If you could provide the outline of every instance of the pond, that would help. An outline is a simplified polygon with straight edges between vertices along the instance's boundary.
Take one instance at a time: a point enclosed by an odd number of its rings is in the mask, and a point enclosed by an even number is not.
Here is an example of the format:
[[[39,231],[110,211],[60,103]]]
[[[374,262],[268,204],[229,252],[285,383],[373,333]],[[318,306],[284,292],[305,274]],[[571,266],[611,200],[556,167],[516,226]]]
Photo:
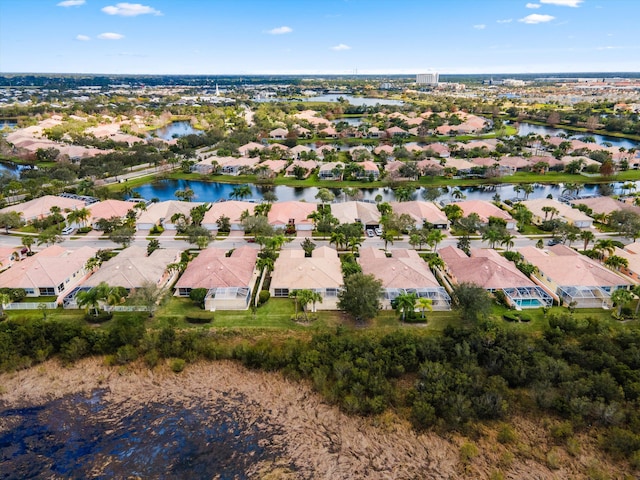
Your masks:
[[[531,133],[544,136],[548,135],[552,136],[556,136],[560,134],[565,134],[570,135],[574,139],[580,139],[581,137],[590,136],[594,138],[597,144],[601,145],[606,142],[610,142],[613,147],[622,147],[627,149],[640,147],[640,142],[624,138],[577,132],[563,129],[525,123],[520,123],[519,126],[518,135],[525,136]]]
[[[189,121],[176,121],[178,122],[173,122],[161,128],[149,132],[150,137],[154,136],[168,141],[173,139],[192,134],[201,134],[201,131],[194,128]]]
[[[178,180],[161,180],[133,189],[135,193],[148,200],[156,199],[160,201],[175,200],[175,191],[190,188],[195,192],[194,202],[213,202],[232,199],[231,194],[237,185],[213,182]],[[298,201],[317,202],[315,195],[319,192],[317,187],[266,186],[250,185],[251,195],[244,199],[258,202],[262,200],[264,192],[272,191],[276,194],[278,201]],[[494,195],[498,194],[502,200],[515,199],[518,195],[511,183],[494,186],[459,187],[459,189],[468,200],[484,200],[491,201]],[[384,201],[394,201],[395,197],[391,188],[360,188],[360,199],[373,202],[379,194]],[[556,198],[563,194],[564,184],[545,185],[535,184],[534,192],[529,195],[528,199],[543,198],[549,195]],[[591,196],[599,194],[598,185],[594,184],[586,184],[579,192],[581,196]],[[332,189],[338,201],[347,200],[337,181],[336,188]],[[455,200],[452,196],[452,188],[449,192],[439,196],[437,201],[447,203]],[[421,200],[424,187],[419,187],[414,195],[414,199]],[[615,193],[622,193],[622,182],[613,183]],[[638,181],[635,186],[640,186]]]

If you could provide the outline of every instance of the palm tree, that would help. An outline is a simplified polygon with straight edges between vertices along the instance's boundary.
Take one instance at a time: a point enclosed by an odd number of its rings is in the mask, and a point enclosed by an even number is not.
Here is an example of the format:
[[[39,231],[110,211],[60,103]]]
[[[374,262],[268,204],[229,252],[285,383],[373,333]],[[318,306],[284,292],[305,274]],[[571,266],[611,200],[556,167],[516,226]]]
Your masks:
[[[11,303],[11,297],[6,293],[0,293],[0,317],[4,317],[4,311],[5,305],[7,305]]]
[[[496,243],[500,241],[503,237],[502,232],[494,228],[489,228],[485,230],[482,236],[482,241],[489,241],[490,248],[494,249]]]
[[[337,249],[339,250],[346,242],[346,238],[344,233],[343,232],[339,232],[333,231],[335,232],[332,232],[330,237],[329,244],[335,244]]]
[[[611,295],[611,300],[613,304],[617,306],[618,310],[617,311],[617,316],[620,317],[622,308],[624,305],[633,299],[633,294],[629,290],[623,289],[616,289]]]
[[[600,256],[601,260],[604,256],[606,251],[607,256],[612,255],[615,251],[615,245],[612,239],[599,239],[595,244],[593,249],[600,252]]]
[[[293,290],[289,292],[289,298],[293,298],[294,299],[295,311],[295,315],[294,317],[297,321],[298,301],[298,296],[299,290]]]
[[[428,262],[429,266],[431,269],[442,268],[445,266],[443,259],[438,255],[434,255],[429,257]]]
[[[242,200],[243,199],[251,196],[252,195],[252,191],[250,186],[248,185],[242,185],[234,187],[233,187],[232,191],[229,196],[238,200]]]
[[[614,270],[618,270],[622,267],[628,267],[628,259],[615,255],[610,255],[604,262],[604,264]]]
[[[534,188],[532,184],[525,184],[521,185],[521,190],[523,191],[525,200],[529,198],[528,197],[534,190]]]
[[[390,243],[393,245],[397,232],[393,230],[387,230],[385,229],[381,235],[381,239],[384,240],[385,248],[385,252],[387,249],[388,243]]]
[[[89,210],[88,209],[83,207],[74,211],[69,214],[70,215],[75,212],[75,216],[76,218],[80,223],[82,227],[86,227],[86,222],[89,218],[91,214]]]
[[[500,241],[500,245],[506,246],[506,251],[509,251],[515,244],[514,240],[516,237],[507,233],[506,235],[505,233]]]
[[[442,242],[447,236],[439,230],[435,229],[429,232],[426,239],[426,243],[431,246],[434,252],[437,250],[438,244]]]
[[[452,198],[459,200],[465,199],[466,197],[462,192],[460,189],[456,188],[451,193]]]
[[[586,230],[582,230],[579,235],[580,239],[584,241],[583,250],[587,250],[588,244],[594,240],[595,240],[595,236],[593,232]]]
[[[640,285],[634,285],[631,291],[638,299],[638,301],[636,305],[635,314],[636,318],[637,317],[639,309],[640,309]]]
[[[347,241],[347,244],[352,253],[356,253],[357,252],[358,248],[362,243],[360,238],[358,237],[349,237]]]
[[[94,316],[98,316],[99,312],[99,303],[107,298],[109,290],[109,286],[105,282],[101,282],[100,284],[85,291],[79,292],[76,296],[77,305],[81,307],[87,306],[87,314],[89,311],[90,307],[93,308]]]
[[[551,206],[544,206],[540,209],[545,213],[544,221],[546,221],[549,213],[555,208]]]
[[[397,296],[394,301],[396,308],[401,311],[402,317],[402,321],[405,321],[407,311],[412,311],[415,307],[417,296],[412,293],[404,293]]]
[[[34,242],[35,241],[33,237],[29,235],[21,237],[21,244],[28,249],[28,252],[31,253],[31,248]]]
[[[273,270],[274,264],[274,259],[269,257],[265,257],[263,258],[259,258],[257,262],[257,267],[261,272],[265,270],[269,271]]]
[[[424,319],[425,317],[425,310],[432,311],[433,311],[433,300],[429,298],[423,297],[419,297],[416,301],[416,305],[421,311],[421,318]]]
[[[315,312],[315,305],[318,301],[322,302],[322,295],[314,290],[306,289],[296,290],[296,298],[300,305],[302,309],[305,319],[305,321],[308,320],[307,311],[307,305],[312,302],[312,311]]]

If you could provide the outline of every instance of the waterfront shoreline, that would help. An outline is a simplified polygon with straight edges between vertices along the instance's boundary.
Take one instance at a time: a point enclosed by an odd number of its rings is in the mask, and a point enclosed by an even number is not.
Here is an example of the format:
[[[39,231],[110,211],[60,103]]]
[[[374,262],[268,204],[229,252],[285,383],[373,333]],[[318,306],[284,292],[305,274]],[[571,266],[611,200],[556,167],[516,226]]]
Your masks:
[[[583,453],[576,459],[567,459],[560,469],[553,471],[543,464],[544,454],[535,452],[547,442],[544,429],[535,423],[519,419],[516,423],[523,445],[518,448],[529,453],[512,459],[508,468],[498,466],[506,448],[495,441],[495,434],[484,428],[477,443],[480,455],[468,464],[460,461],[460,447],[469,440],[455,434],[444,437],[431,433],[420,434],[411,429],[408,423],[389,412],[377,417],[367,418],[347,415],[328,403],[305,384],[288,380],[279,374],[248,370],[231,361],[201,362],[190,365],[180,374],[175,374],[166,366],[150,370],[141,365],[105,367],[101,358],[89,358],[67,368],[52,360],[22,372],[0,375],[0,383],[3,387],[0,403],[3,407],[22,407],[40,404],[74,394],[90,395],[97,390],[103,391],[105,400],[120,413],[142,408],[151,403],[160,405],[180,403],[189,408],[199,406],[213,406],[222,401],[227,409],[233,410],[246,425],[256,426],[259,430],[272,432],[265,445],[282,455],[267,461],[258,461],[245,471],[247,478],[296,479],[325,478],[329,479],[448,478],[489,478],[493,471],[503,469],[512,478],[584,478],[580,473],[588,462],[597,462],[615,473],[615,468],[596,452],[592,441],[584,439]],[[10,427],[7,421],[0,421],[0,432]]]

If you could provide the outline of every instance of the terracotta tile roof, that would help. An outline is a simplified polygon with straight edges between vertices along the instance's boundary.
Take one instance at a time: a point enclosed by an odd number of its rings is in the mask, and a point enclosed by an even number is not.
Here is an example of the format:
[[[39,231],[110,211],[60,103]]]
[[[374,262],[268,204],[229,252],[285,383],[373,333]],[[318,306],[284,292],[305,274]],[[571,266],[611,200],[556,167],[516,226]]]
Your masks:
[[[339,288],[343,283],[340,261],[336,251],[325,246],[314,249],[311,258],[305,258],[303,249],[285,249],[280,252],[279,258],[275,262],[271,283],[271,289],[279,288],[298,289],[312,289]]]
[[[258,250],[247,246],[243,246],[234,250],[230,257],[226,257],[226,250],[219,248],[209,248],[201,251],[197,257],[191,261],[174,287],[178,288],[204,288],[208,289],[215,288],[240,287],[253,287],[252,283],[257,257]]]
[[[489,217],[495,217],[503,219],[509,222],[513,222],[512,216],[507,212],[499,208],[490,202],[481,200],[467,200],[469,201],[455,202],[453,203],[459,206],[463,211],[465,217],[475,212],[480,217],[481,221],[485,222],[489,221]]]
[[[371,274],[382,281],[383,288],[427,288],[440,286],[430,270],[428,265],[418,254],[415,250],[398,249],[392,251],[392,258],[386,257],[385,252],[373,247],[361,248],[358,260],[364,274]]]

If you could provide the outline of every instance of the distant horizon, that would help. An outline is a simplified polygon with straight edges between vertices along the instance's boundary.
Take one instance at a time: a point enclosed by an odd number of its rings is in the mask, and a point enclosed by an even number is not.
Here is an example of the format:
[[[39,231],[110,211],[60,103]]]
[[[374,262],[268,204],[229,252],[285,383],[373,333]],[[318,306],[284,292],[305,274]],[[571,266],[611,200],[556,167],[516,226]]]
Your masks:
[[[604,71],[562,71],[528,72],[462,72],[458,73],[436,72],[426,70],[413,73],[387,73],[383,72],[377,73],[292,73],[200,73],[118,73],[96,72],[47,72],[43,71],[7,72],[0,71],[0,76],[54,75],[71,76],[105,76],[124,77],[128,76],[139,77],[147,76],[152,77],[162,76],[173,77],[240,77],[244,76],[255,77],[269,76],[274,77],[320,77],[324,76],[341,77],[378,77],[382,76],[395,77],[414,77],[420,73],[437,73],[441,76],[504,76],[508,75],[519,76],[530,76],[534,75],[547,76],[577,75],[598,76],[602,74],[631,75],[640,77],[640,71]]]

